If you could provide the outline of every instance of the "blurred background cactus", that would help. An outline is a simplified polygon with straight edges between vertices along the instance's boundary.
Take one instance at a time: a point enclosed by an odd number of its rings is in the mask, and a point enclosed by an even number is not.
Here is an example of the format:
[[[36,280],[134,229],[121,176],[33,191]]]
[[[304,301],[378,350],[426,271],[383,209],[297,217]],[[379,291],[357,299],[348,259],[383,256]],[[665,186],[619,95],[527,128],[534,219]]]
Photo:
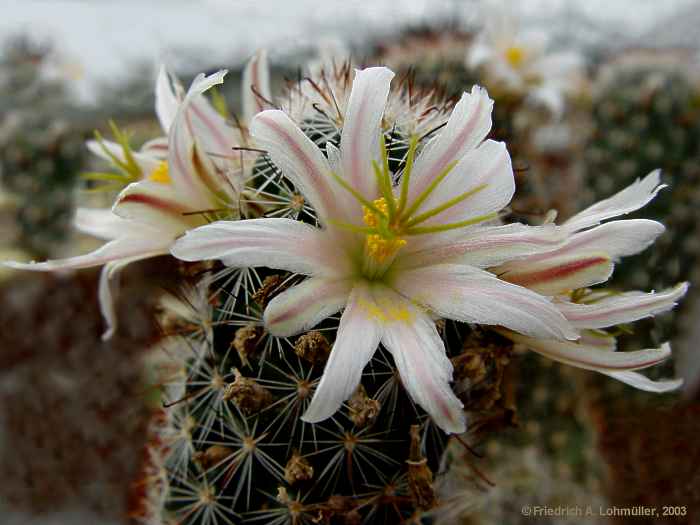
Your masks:
[[[634,55],[603,67],[594,93],[592,116],[595,130],[586,148],[585,160],[584,201],[588,204],[617,191],[655,169],[662,169],[662,181],[668,185],[652,203],[637,215],[658,220],[665,224],[667,230],[652,247],[638,256],[625,259],[615,273],[614,284],[620,288],[654,289],[658,290],[680,281],[700,282],[698,263],[700,252],[700,147],[700,85],[695,77],[677,64],[666,64],[652,55],[639,57]],[[677,336],[679,327],[677,322],[683,311],[682,307],[645,323],[645,332],[650,332],[651,340],[640,339],[647,344],[655,344]]]
[[[37,43],[25,37],[19,36],[6,42],[0,60],[0,167],[3,185],[8,193],[14,194],[16,204],[17,244],[36,258],[44,258],[59,253],[61,244],[69,235],[74,203],[74,188],[85,157],[83,142],[86,131],[68,122],[72,109],[66,89],[66,77],[59,71],[50,46]]]

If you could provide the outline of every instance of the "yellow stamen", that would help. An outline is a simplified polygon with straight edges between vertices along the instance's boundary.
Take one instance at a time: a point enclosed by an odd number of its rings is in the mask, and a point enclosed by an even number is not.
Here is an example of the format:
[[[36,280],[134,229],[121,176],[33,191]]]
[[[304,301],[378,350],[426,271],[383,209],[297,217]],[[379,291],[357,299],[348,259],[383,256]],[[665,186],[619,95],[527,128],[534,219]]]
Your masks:
[[[506,50],[505,54],[506,60],[512,67],[517,68],[521,66],[524,61],[525,57],[525,50],[521,47],[515,46],[511,46]]]
[[[151,181],[163,184],[168,184],[172,181],[169,176],[168,165],[166,161],[161,161],[148,177]]]
[[[364,215],[363,220],[368,227],[375,229],[378,233],[371,233],[366,235],[366,252],[369,257],[380,263],[384,262],[393,257],[402,246],[406,245],[406,240],[399,237],[389,224],[385,223],[390,207],[385,198],[381,198],[373,201],[374,210],[363,206]],[[378,210],[383,215],[377,215],[376,210]]]

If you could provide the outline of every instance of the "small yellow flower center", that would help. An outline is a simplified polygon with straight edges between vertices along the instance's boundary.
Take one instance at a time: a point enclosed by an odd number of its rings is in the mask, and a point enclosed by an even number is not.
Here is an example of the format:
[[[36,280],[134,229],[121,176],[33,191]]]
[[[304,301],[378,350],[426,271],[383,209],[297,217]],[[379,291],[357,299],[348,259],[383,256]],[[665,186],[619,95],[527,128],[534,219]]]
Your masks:
[[[163,184],[168,184],[172,181],[169,176],[168,165],[167,161],[161,161],[157,166],[151,173],[148,178],[151,181]]]
[[[525,50],[521,47],[515,46],[511,46],[506,50],[505,54],[506,60],[512,67],[517,68],[521,66],[525,58]]]
[[[376,212],[366,207],[363,207],[364,214],[363,219],[366,225],[371,228],[377,228],[378,233],[367,234],[365,243],[367,255],[380,263],[384,262],[393,258],[401,247],[405,246],[407,241],[397,235],[396,228],[386,224],[382,224],[382,218],[376,214]],[[384,197],[373,201],[374,207],[386,215],[388,215],[388,205]]]

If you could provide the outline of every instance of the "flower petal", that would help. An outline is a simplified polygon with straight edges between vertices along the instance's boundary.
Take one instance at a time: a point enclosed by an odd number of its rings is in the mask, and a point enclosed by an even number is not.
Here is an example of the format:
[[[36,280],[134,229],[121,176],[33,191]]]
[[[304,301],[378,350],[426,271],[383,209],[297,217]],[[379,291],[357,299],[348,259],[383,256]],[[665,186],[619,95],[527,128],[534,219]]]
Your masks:
[[[465,322],[504,326],[522,333],[535,336],[559,339],[573,339],[579,336],[558,310],[547,298],[525,288],[508,283],[490,273],[480,269],[464,265],[448,264],[440,264],[399,272],[393,279],[393,287],[410,301],[425,306],[440,316]]]
[[[118,272],[123,266],[121,262],[113,261],[104,265],[101,271],[99,280],[98,295],[101,314],[106,324],[106,328],[101,337],[103,341],[111,339],[117,329],[118,323],[113,297],[114,293],[113,287],[117,285],[115,277],[118,277]]]
[[[142,181],[128,185],[119,195],[112,209],[113,213],[125,219],[130,219],[171,233],[175,236],[204,222],[203,216],[196,214],[186,215],[193,211],[186,199],[178,194],[173,187],[167,184],[148,181]]]
[[[206,210],[212,207],[211,188],[222,182],[223,189],[223,181],[215,180],[209,165],[205,165],[207,157],[197,150],[194,138],[195,134],[194,125],[195,121],[201,124],[198,128],[197,133],[198,140],[210,135],[203,131],[209,128],[204,117],[211,114],[204,109],[205,104],[193,105],[193,100],[214,85],[223,83],[223,78],[227,71],[220,71],[207,77],[201,74],[195,78],[172,123],[169,134],[168,159],[169,176],[178,195],[187,196],[191,209],[200,210]],[[194,109],[199,108],[200,117],[195,119],[189,110],[191,105]],[[225,154],[230,154],[230,147],[234,145],[232,141],[223,140],[229,147]],[[221,133],[216,126],[211,126],[216,137]]]
[[[169,73],[164,65],[161,65],[156,81],[155,94],[155,108],[156,114],[161,125],[162,130],[167,134],[177,113],[180,102],[176,94],[173,89]]]
[[[573,234],[568,242],[561,248],[545,254],[539,254],[527,259],[528,263],[561,256],[585,255],[596,252],[605,253],[614,261],[618,260],[622,257],[636,254],[642,251],[652,244],[659,235],[663,233],[665,229],[663,225],[655,221],[644,219],[634,219],[630,220],[615,220],[579,233]]]
[[[275,297],[271,300],[264,312],[264,319],[267,330],[273,335],[279,337],[287,337],[309,329],[328,317],[338,312],[345,306],[352,288],[352,282],[346,279],[340,280],[321,277],[312,277]]]
[[[238,221],[220,221],[189,231],[173,245],[171,252],[177,258],[188,261],[219,259],[228,266],[247,267],[262,266],[310,275],[342,275],[347,269],[347,258],[338,253],[338,247],[330,241],[328,233],[296,220],[277,218],[264,218]]]
[[[250,123],[254,116],[258,113],[270,107],[269,103],[272,99],[269,77],[269,69],[266,51],[261,49],[256,52],[248,62],[244,70],[241,89],[242,93],[242,99],[243,117],[245,123]]]
[[[83,233],[106,240],[110,240],[129,235],[137,230],[134,223],[123,218],[115,214],[109,209],[90,208],[77,208],[73,223],[78,230]]]
[[[441,429],[448,433],[463,433],[466,429],[465,415],[462,402],[456,397],[449,384],[452,379],[453,367],[447,356],[443,341],[430,317],[393,292],[375,289],[375,296],[380,293],[385,299],[377,298],[380,305],[386,301],[392,301],[394,311],[404,311],[408,314],[405,319],[398,319],[384,323],[382,343],[392,354],[403,385],[412,399],[424,409]]]
[[[119,160],[122,164],[127,164],[127,160],[121,145],[112,141],[102,139],[101,141],[93,140],[86,141],[86,146],[89,151],[95,155],[107,161],[112,164],[115,163],[113,157]],[[144,177],[151,173],[158,165],[161,159],[149,152],[143,152],[131,151],[132,157],[140,168]]]
[[[681,283],[673,288],[657,293],[629,292],[608,297],[591,304],[580,304],[565,302],[559,304],[559,309],[572,324],[573,326],[583,328],[603,328],[635,321],[646,317],[650,317],[672,309],[688,290],[688,283]]]
[[[563,226],[570,231],[577,231],[597,224],[606,219],[633,212],[644,206],[654,198],[658,192],[666,186],[660,183],[660,170],[655,170],[642,179],[637,181],[609,198],[598,202],[575,215],[566,221]]]
[[[424,225],[455,222],[499,211],[509,203],[515,191],[515,185],[510,156],[504,143],[491,140],[487,140],[473,150],[467,152],[449,174],[434,190],[418,209],[417,214],[428,211],[470,191],[476,191],[471,196],[426,221]]]
[[[17,269],[39,271],[50,271],[71,270],[99,266],[109,262],[135,258],[144,258],[157,256],[167,253],[169,245],[173,242],[172,236],[162,235],[158,237],[153,236],[133,237],[126,237],[113,240],[105,244],[96,250],[87,254],[64,259],[49,260],[44,262],[19,263],[12,261],[2,262],[3,265]]]
[[[513,263],[508,263],[492,270],[501,278],[509,282],[520,285],[545,295],[556,295],[569,290],[587,287],[607,281],[612,273],[614,266],[609,256],[603,252],[594,253],[578,254],[555,257],[547,257],[540,261],[517,261]]]
[[[427,144],[416,160],[411,177],[412,181],[409,191],[409,203],[422,192],[451,162],[458,161],[469,151],[473,149],[484,140],[491,128],[491,114],[493,103],[485,89],[474,85],[470,94],[464,93],[454,109],[444,129]]]
[[[313,423],[321,421],[333,415],[354,392],[361,380],[362,371],[376,350],[381,337],[381,329],[377,320],[368,315],[365,306],[372,299],[365,285],[358,285],[351,292],[347,306],[341,317],[336,339],[319,384],[316,389],[311,403],[302,417],[303,422]]]
[[[555,225],[529,226],[517,223],[507,225],[489,226],[470,229],[456,236],[451,232],[427,236],[427,243],[420,244],[414,249],[415,243],[410,243],[399,253],[399,257],[395,263],[402,268],[410,268],[435,264],[450,262],[485,268],[496,266],[512,260],[520,259],[544,252],[552,251],[560,247],[567,237],[566,233]]]
[[[649,349],[626,352],[608,351],[575,342],[538,339],[525,336],[511,332],[503,331],[504,335],[513,341],[524,345],[534,351],[554,360],[580,368],[606,373],[611,373],[643,369],[659,364],[671,355],[671,347],[667,342],[657,349]]]
[[[319,149],[298,127],[286,114],[278,110],[266,110],[256,115],[251,124],[251,133],[257,144],[268,152],[272,160],[311,203],[322,221],[330,216],[338,218],[335,211],[338,207],[330,175],[330,168],[326,159]]]
[[[683,384],[683,379],[663,380],[654,381],[643,375],[637,372],[629,371],[611,372],[604,374],[636,388],[645,391],[655,393],[666,393],[679,389]]]
[[[379,193],[371,164],[372,160],[381,162],[381,154],[379,146],[379,138],[381,131],[381,123],[394,73],[386,67],[373,67],[361,70],[356,70],[351,92],[348,102],[341,135],[340,147],[343,165],[343,174],[352,187],[368,199],[374,199]]]

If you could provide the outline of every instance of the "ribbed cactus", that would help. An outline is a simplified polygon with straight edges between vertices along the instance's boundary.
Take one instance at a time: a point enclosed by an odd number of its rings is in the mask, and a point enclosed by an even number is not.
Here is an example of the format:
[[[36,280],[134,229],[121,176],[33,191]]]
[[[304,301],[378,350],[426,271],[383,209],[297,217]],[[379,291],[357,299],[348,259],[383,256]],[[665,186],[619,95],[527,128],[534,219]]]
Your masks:
[[[672,283],[685,280],[698,281],[697,263],[700,252],[700,233],[697,228],[700,216],[700,90],[682,73],[639,66],[612,70],[596,93],[593,110],[595,132],[586,150],[586,174],[584,187],[590,192],[586,199],[591,202],[620,189],[657,167],[663,169],[662,180],[669,185],[645,212],[643,217],[658,219],[666,225],[666,231],[652,248],[638,256],[626,259],[615,274],[616,286],[646,289],[660,289]],[[674,319],[678,314],[674,313],[654,321],[656,342],[662,341],[675,334]]]
[[[51,60],[51,50],[23,38],[8,41],[0,60],[2,101],[0,108],[0,168],[5,188],[18,196],[17,216],[16,220],[20,228],[19,245],[39,258],[54,254],[69,231],[73,205],[73,189],[84,158],[82,132],[71,129],[63,119],[70,106],[65,88],[60,80],[49,78],[46,74],[47,62]]]

